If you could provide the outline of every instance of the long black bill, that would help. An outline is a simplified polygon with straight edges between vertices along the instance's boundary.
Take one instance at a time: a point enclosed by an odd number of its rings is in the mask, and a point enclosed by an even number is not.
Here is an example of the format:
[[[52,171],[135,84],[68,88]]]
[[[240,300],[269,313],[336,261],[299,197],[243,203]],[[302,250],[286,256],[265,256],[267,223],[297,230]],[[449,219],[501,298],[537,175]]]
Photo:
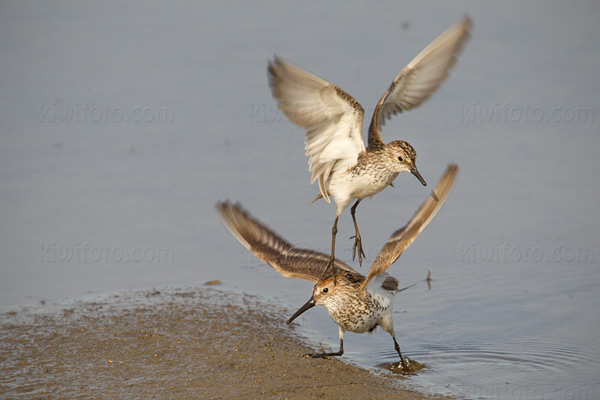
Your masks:
[[[417,165],[413,165],[411,172],[423,185],[423,186],[427,186],[426,182],[419,172],[416,166]]]
[[[315,306],[315,301],[314,297],[311,296],[311,298],[293,315],[287,322],[287,324],[289,324],[295,319],[303,313],[309,309]]]
[[[404,291],[415,286],[418,283],[413,284],[411,285],[398,290],[397,289],[397,293],[400,292]]]

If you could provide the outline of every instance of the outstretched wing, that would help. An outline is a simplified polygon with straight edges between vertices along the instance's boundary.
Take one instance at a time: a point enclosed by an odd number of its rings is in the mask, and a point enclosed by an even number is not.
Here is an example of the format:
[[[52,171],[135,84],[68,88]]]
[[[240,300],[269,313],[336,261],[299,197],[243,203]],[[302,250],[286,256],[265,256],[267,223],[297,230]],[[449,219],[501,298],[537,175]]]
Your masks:
[[[447,77],[451,68],[455,63],[458,55],[469,37],[469,30],[472,25],[471,19],[466,15],[462,20],[450,27],[424,49],[401,71],[381,98],[376,107],[370,124],[368,143],[370,147],[372,143],[381,142],[380,128],[385,124],[385,120],[400,112],[414,108],[422,104],[433,94]]]
[[[362,134],[362,126],[364,115],[364,109],[355,99],[336,86],[276,56],[268,66],[268,77],[273,97],[277,100],[279,108],[293,123],[306,130],[305,145],[306,154],[309,158],[309,170],[312,171],[311,184],[318,178],[320,193],[326,201],[330,202],[326,188],[327,179],[338,162],[355,163],[359,154],[365,150]]]
[[[417,237],[422,231],[431,221],[443,205],[450,193],[458,172],[458,166],[455,164],[450,164],[431,194],[427,199],[420,207],[407,225],[393,233],[376,258],[368,273],[367,277],[362,286],[364,289],[372,278],[386,271],[388,267],[396,261],[404,251]]]
[[[314,282],[318,282],[329,260],[330,256],[325,254],[309,250],[296,248],[267,227],[263,225],[242,209],[240,205],[227,202],[219,202],[216,206],[225,225],[236,239],[259,259],[272,267],[284,276],[304,279]],[[335,260],[336,268],[357,273],[356,271],[341,261]]]

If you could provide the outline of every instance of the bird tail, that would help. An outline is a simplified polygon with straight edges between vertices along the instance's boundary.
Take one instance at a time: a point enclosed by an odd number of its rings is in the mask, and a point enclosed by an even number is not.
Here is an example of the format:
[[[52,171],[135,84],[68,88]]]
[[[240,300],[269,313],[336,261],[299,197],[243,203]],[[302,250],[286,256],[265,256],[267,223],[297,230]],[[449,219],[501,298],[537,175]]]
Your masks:
[[[322,194],[320,193],[311,201],[311,205],[312,204],[316,202],[320,199],[323,198]]]

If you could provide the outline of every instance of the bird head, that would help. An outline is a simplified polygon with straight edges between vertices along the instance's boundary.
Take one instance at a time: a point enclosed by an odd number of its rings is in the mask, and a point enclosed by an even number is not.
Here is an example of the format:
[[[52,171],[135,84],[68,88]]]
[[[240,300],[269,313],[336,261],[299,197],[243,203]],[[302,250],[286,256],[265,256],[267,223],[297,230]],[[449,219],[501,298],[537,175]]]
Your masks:
[[[387,147],[396,166],[398,172],[410,172],[426,187],[426,183],[417,168],[416,163],[417,154],[413,147],[408,142],[397,140],[389,143]]]

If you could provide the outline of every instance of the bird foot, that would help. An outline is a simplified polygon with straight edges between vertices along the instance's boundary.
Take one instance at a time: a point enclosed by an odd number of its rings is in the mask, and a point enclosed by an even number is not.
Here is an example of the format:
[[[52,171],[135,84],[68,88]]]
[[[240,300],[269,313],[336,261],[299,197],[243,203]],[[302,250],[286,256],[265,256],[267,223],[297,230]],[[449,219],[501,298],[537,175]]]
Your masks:
[[[308,356],[314,358],[326,358],[334,356],[341,356],[343,353],[339,351],[338,352],[324,353],[311,353],[305,354]]]
[[[404,375],[412,375],[417,371],[423,368],[423,365],[419,363],[408,358],[404,358],[404,359],[396,363],[392,364],[390,369],[395,372],[399,372]]]
[[[357,234],[349,238],[351,239],[355,238],[355,241],[353,247],[353,256],[352,258],[354,262],[356,255],[358,252],[359,264],[361,267],[362,265],[363,256],[365,259],[366,257],[362,247],[362,242],[360,234],[357,233]]]

